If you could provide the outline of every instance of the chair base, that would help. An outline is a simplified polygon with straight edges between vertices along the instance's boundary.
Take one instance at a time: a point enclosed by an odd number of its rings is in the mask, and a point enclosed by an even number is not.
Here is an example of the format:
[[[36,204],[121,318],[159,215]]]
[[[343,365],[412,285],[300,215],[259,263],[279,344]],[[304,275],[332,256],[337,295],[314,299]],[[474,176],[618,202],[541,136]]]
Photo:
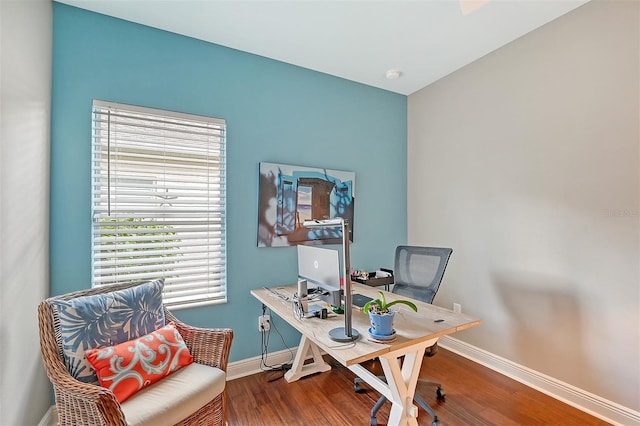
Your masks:
[[[432,426],[436,426],[440,423],[434,411],[421,396],[416,394],[414,397],[414,402],[421,408],[429,414],[432,419]],[[377,426],[377,413],[382,406],[387,401],[387,397],[381,396],[371,410],[370,419],[370,426]],[[432,385],[436,387],[436,396],[439,401],[445,400],[446,395],[440,383],[424,379],[420,379],[419,382],[429,385]],[[354,392],[362,392],[365,390],[359,385],[365,381],[359,377],[354,378]],[[386,381],[383,375],[378,377],[382,380]]]

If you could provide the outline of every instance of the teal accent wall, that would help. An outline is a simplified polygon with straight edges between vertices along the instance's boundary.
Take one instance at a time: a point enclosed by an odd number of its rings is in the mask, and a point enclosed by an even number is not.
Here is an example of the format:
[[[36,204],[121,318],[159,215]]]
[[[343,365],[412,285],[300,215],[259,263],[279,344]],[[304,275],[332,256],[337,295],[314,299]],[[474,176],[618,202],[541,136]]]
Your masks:
[[[351,246],[352,266],[363,268],[392,267],[395,247],[407,241],[406,157],[407,151],[407,100],[405,96],[247,53],[60,4],[54,2],[51,162],[51,222],[50,247],[51,295],[90,288],[90,205],[91,104],[97,99],[222,118],[227,121],[228,215],[228,304],[175,311],[178,318],[198,326],[233,328],[235,335],[230,360],[235,361],[260,355],[261,346],[256,317],[261,313],[261,306],[249,293],[250,289],[295,282],[297,273],[296,247],[276,248],[257,248],[258,167],[261,161],[352,171],[356,172],[356,190],[354,242]],[[297,331],[274,319],[288,346],[297,346],[299,337]],[[275,351],[285,348],[278,338],[272,338],[269,349]]]

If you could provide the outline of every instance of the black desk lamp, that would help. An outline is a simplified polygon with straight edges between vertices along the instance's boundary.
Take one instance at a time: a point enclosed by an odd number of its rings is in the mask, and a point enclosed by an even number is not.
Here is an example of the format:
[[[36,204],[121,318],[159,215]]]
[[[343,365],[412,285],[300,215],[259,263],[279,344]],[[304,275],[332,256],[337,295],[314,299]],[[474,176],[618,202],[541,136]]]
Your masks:
[[[303,226],[308,228],[319,227],[342,227],[343,268],[344,276],[344,292],[345,300],[344,315],[345,323],[344,327],[335,328],[329,331],[329,336],[333,341],[343,342],[356,341],[359,337],[358,330],[352,329],[352,300],[350,274],[349,241],[349,228],[348,221],[341,218],[335,218],[324,220],[312,220],[304,221]]]

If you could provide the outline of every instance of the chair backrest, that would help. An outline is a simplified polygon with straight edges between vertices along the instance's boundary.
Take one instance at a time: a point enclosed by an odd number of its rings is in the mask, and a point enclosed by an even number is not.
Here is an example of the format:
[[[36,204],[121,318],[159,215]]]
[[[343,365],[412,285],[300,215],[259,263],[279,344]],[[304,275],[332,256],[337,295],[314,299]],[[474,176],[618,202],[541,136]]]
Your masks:
[[[451,248],[424,247],[414,246],[397,246],[395,256],[394,279],[394,285],[392,292],[398,294],[420,300],[428,303],[432,303],[443,277],[449,258],[453,251]]]
[[[152,281],[107,285],[51,297],[41,302],[38,308],[41,350],[47,374],[55,374],[57,368],[64,368],[74,379],[87,383],[98,384],[98,379],[83,355],[86,349],[109,346],[142,336],[164,325],[170,315],[162,302],[163,280]],[[103,297],[108,294],[117,295],[109,298]],[[83,301],[78,305],[74,304]]]

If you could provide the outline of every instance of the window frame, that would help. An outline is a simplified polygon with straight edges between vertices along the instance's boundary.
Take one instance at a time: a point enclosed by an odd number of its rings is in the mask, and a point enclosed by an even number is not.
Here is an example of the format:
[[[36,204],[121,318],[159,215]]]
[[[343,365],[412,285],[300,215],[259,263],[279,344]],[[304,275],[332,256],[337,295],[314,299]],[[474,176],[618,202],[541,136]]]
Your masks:
[[[94,100],[92,105],[91,208],[91,277],[92,287],[119,282],[165,279],[163,298],[168,308],[175,309],[227,303],[226,220],[226,121],[222,119],[98,100]]]

